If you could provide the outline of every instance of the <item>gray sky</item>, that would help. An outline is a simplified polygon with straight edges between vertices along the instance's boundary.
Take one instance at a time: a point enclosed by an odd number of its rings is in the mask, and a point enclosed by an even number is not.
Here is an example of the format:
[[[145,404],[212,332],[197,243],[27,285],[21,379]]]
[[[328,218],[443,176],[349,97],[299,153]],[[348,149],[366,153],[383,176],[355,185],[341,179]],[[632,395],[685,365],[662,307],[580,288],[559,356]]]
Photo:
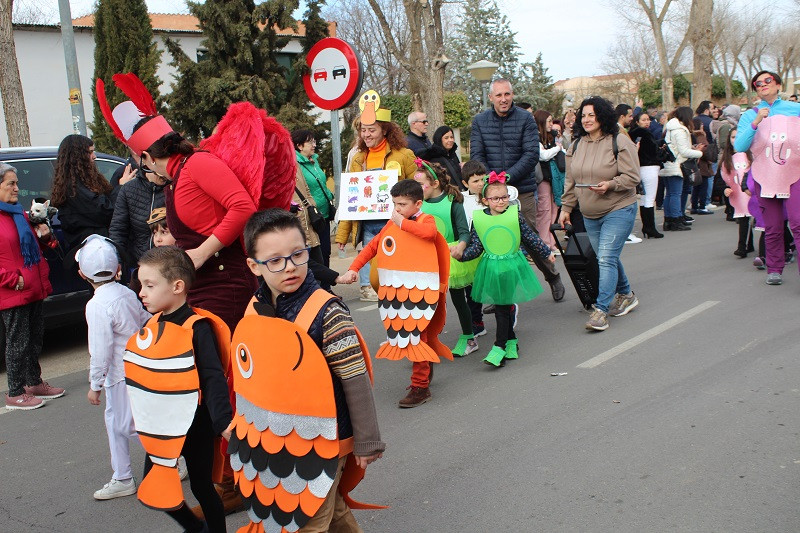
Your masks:
[[[585,75],[603,74],[602,63],[607,51],[618,33],[616,16],[612,8],[608,7],[609,2],[598,0],[498,0],[498,4],[510,21],[512,29],[516,34],[525,61],[532,61],[541,50],[544,63],[554,80]],[[187,12],[185,2],[181,0],[146,0],[151,12],[168,13]],[[85,15],[92,11],[95,0],[70,0],[73,17]],[[732,0],[733,4],[743,9],[753,9],[753,0]],[[794,4],[794,0],[771,0],[770,4],[788,9]],[[44,0],[48,4],[53,5],[57,14],[57,0]],[[42,0],[26,0],[37,2]]]

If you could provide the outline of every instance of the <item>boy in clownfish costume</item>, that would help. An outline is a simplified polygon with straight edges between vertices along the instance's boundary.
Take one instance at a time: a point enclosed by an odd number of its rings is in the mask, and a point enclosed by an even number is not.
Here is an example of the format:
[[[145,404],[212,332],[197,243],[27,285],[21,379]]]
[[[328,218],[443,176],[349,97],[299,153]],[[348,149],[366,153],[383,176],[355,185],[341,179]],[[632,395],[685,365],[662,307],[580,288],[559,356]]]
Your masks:
[[[141,283],[140,297],[145,308],[156,315],[129,340],[124,358],[126,380],[135,426],[146,452],[145,475],[138,492],[138,499],[149,507],[165,511],[188,532],[226,532],[223,504],[213,482],[220,481],[225,457],[221,452],[218,437],[229,438],[228,426],[233,418],[226,375],[229,364],[230,331],[221,319],[203,310],[190,307],[186,302],[188,291],[194,281],[195,269],[189,256],[174,245],[150,249],[140,258],[138,276]],[[181,454],[185,458],[192,492],[202,508],[205,522],[196,517],[184,500],[176,463]]]
[[[407,358],[413,362],[410,391],[397,405],[402,408],[417,407],[432,398],[429,387],[433,372],[432,363],[438,363],[440,356],[452,360],[454,354],[437,339],[446,319],[445,296],[449,274],[449,248],[444,238],[437,228],[434,217],[423,213],[421,209],[424,197],[422,186],[416,181],[404,180],[396,183],[390,191],[394,204],[391,218],[376,237],[355,258],[344,278],[345,282],[355,282],[358,270],[376,256],[379,278],[379,311],[387,333],[387,340],[378,350],[376,357],[396,360]]]
[[[290,212],[272,208],[253,214],[243,230],[249,269],[262,281],[232,339],[236,408],[229,447],[232,468],[251,521],[239,533],[262,533],[266,531],[310,532],[335,531],[361,532],[350,508],[379,508],[352,501],[347,493],[361,480],[367,465],[380,458],[385,448],[380,436],[370,377],[370,362],[348,309],[338,298],[321,288],[308,267],[309,249],[300,221]]]

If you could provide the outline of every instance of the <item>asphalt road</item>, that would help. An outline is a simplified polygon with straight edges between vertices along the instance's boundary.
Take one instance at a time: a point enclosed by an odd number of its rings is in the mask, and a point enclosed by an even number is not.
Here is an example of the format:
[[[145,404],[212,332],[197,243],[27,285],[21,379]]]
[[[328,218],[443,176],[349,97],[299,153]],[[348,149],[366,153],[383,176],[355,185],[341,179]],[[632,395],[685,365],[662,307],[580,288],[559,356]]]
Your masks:
[[[409,382],[410,363],[375,361],[375,391],[382,434],[389,447],[383,459],[369,467],[366,478],[353,494],[359,500],[390,505],[388,510],[355,512],[366,532],[640,532],[663,531],[736,532],[799,532],[800,455],[797,407],[800,391],[798,357],[800,281],[795,263],[786,267],[783,286],[765,286],[766,273],[733,256],[737,228],[719,213],[699,218],[692,232],[668,233],[665,239],[626,246],[622,259],[641,304],[630,316],[611,319],[611,327],[603,333],[587,333],[582,327],[587,317],[570,285],[564,302],[554,303],[547,294],[521,306],[519,322],[520,359],[496,370],[482,363],[495,327],[490,315],[479,353],[437,366],[430,403],[404,411],[395,407]],[[47,380],[68,388],[68,395],[32,412],[0,412],[0,532],[179,531],[168,518],[141,505],[132,497],[97,503],[90,495],[111,477],[101,408],[86,403],[86,354],[80,329],[49,336],[42,362]],[[374,306],[357,301],[354,286],[340,289],[373,350],[379,345],[382,330]],[[457,321],[452,319],[442,339],[453,344],[459,335]],[[228,518],[230,532],[248,521],[241,513]],[[134,464],[142,464],[143,451],[134,447]]]

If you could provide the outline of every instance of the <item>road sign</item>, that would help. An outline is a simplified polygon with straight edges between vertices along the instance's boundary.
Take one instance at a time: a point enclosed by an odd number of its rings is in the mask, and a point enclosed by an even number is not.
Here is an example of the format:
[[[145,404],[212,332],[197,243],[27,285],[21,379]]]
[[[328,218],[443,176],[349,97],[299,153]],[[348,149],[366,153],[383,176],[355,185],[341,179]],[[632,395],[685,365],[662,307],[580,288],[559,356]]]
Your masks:
[[[306,59],[309,71],[303,79],[305,90],[311,102],[321,109],[330,110],[336,110],[346,107],[356,98],[360,91],[363,77],[363,69],[358,55],[350,45],[341,39],[333,38],[325,38],[316,43],[309,52]]]

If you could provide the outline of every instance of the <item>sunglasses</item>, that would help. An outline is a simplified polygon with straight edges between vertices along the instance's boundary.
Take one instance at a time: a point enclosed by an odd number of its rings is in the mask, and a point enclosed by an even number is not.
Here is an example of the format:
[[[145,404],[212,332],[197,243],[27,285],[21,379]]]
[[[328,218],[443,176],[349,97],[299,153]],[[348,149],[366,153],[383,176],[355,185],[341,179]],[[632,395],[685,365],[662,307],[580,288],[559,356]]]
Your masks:
[[[760,88],[770,84],[774,82],[775,80],[773,77],[769,76],[762,80],[756,81],[754,84],[756,88]]]
[[[427,124],[430,122],[427,120],[419,120],[414,122],[424,123],[422,124]]]

